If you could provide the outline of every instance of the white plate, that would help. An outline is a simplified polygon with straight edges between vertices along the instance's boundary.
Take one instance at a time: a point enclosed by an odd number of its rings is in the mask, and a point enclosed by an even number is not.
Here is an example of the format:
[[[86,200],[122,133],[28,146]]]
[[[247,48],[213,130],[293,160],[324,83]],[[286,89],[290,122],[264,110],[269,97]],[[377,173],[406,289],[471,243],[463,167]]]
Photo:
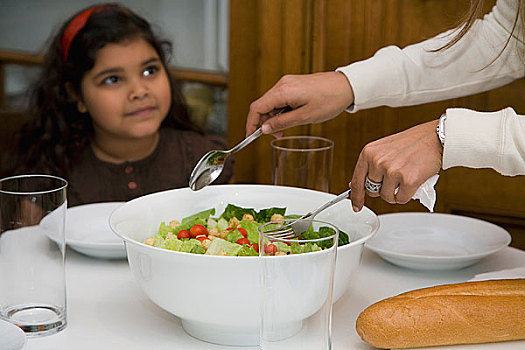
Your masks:
[[[112,212],[117,208],[121,206],[124,202],[108,202],[104,203],[96,203],[77,206],[67,209],[66,220],[66,244],[76,251],[86,255],[98,258],[117,259],[126,257],[126,252],[124,243],[111,229],[109,225],[109,218]]]
[[[510,234],[504,229],[494,224],[481,220],[457,215],[433,213],[394,213],[390,214],[379,215],[380,227],[376,235],[366,243],[366,247],[380,255],[383,259],[400,266],[421,270],[449,270],[462,268],[471,265],[509,245],[511,238]]]
[[[3,350],[19,350],[23,349],[26,343],[26,336],[24,332],[20,328],[9,322],[0,319],[0,348]]]

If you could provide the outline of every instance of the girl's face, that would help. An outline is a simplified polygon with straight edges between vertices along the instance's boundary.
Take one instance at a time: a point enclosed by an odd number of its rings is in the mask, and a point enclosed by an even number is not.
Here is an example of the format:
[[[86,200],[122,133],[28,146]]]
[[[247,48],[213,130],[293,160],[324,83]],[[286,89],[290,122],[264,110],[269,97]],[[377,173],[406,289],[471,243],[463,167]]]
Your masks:
[[[138,38],[120,43],[107,44],[97,52],[94,67],[84,75],[81,84],[82,96],[77,105],[80,112],[90,112],[93,122],[95,137],[111,137],[132,139],[147,137],[156,134],[170,107],[171,99],[171,92],[167,73],[157,53],[149,43],[142,38]]]

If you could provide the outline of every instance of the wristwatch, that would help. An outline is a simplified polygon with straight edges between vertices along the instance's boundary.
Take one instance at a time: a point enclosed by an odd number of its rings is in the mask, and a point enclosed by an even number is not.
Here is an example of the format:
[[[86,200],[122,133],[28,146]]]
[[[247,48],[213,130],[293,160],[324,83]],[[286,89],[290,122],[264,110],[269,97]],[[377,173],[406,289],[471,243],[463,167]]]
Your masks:
[[[444,113],[440,116],[439,121],[436,130],[437,135],[442,146],[443,147],[444,147],[445,139],[445,129],[446,113]]]

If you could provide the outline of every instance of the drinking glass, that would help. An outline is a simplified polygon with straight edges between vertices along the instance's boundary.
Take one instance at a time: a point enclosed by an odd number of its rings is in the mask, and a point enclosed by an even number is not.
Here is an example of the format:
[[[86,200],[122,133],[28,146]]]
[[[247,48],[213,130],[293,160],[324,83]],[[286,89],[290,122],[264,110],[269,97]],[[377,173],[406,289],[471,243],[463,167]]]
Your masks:
[[[17,325],[30,337],[52,334],[64,329],[66,324],[65,249],[65,219],[67,203],[66,196],[67,181],[58,177],[47,175],[22,175],[0,179],[0,318]]]
[[[272,180],[274,185],[279,185],[299,187],[329,192],[333,157],[333,152],[334,142],[327,138],[312,136],[289,136],[275,139],[271,142],[272,156]]]
[[[295,238],[283,239],[272,236],[266,230],[292,222],[289,220],[269,222],[259,227],[259,244],[261,287],[261,316],[260,349],[266,350],[305,349],[326,350],[331,349],[331,335],[332,301],[335,268],[339,230],[334,225],[318,220],[308,220],[312,226],[299,240]],[[321,231],[321,235],[314,233]]]

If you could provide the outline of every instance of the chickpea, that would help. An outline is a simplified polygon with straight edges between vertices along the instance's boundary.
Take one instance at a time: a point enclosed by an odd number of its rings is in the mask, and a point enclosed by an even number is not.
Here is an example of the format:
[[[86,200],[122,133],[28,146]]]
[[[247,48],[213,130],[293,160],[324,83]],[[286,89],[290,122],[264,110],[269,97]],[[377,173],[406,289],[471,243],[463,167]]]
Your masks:
[[[153,237],[151,237],[146,239],[145,239],[143,243],[147,245],[154,246],[155,241]]]
[[[254,217],[250,214],[244,214],[242,218],[242,220],[245,220],[250,222],[254,222]]]
[[[171,220],[169,224],[170,228],[178,228],[176,227],[180,226],[180,222],[177,220]]]
[[[217,228],[209,228],[208,230],[208,234],[211,236],[219,236],[219,233]]]
[[[203,247],[207,250],[209,247],[211,243],[211,240],[210,239],[206,239],[201,242],[203,243],[201,243]]]
[[[232,217],[229,221],[229,228],[237,228],[240,223],[240,222],[236,217]]]
[[[273,214],[270,220],[271,221],[280,221],[284,220],[284,216],[280,214]]]
[[[227,234],[228,236],[229,231],[222,231],[221,233],[220,231],[219,237],[223,239],[226,239]]]

